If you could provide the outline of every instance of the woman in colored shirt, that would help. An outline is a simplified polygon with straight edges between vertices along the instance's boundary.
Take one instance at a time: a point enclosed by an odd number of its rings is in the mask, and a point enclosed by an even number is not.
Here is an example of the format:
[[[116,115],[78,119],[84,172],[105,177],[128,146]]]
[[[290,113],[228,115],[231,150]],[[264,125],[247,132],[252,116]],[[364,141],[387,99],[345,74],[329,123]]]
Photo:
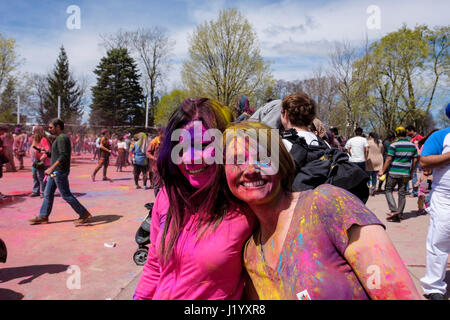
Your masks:
[[[141,189],[139,183],[139,179],[141,172],[143,177],[143,184],[145,189],[147,189],[147,180],[148,160],[146,156],[147,142],[147,137],[145,133],[142,132],[135,135],[134,138],[135,141],[131,150],[132,154],[133,172],[135,184],[135,189]]]
[[[170,118],[166,130],[166,137],[163,142],[157,164],[164,186],[158,194],[153,208],[150,235],[151,243],[146,264],[134,295],[134,299],[182,299],[186,300],[229,299],[241,299],[244,286],[244,273],[241,260],[243,246],[252,233],[254,222],[254,216],[230,204],[220,189],[225,182],[223,178],[223,166],[215,164],[212,144],[211,129],[217,129],[214,141],[220,145],[221,133],[232,120],[232,113],[217,101],[202,98],[185,100]]]
[[[226,157],[245,156],[246,162],[241,164],[227,163],[225,169],[229,189],[236,198],[248,204],[259,220],[260,228],[247,243],[244,253],[244,263],[250,278],[247,293],[250,298],[269,299],[310,299],[314,300],[327,299],[337,300],[348,299],[419,299],[419,295],[410,277],[406,268],[380,222],[370,210],[357,198],[345,190],[329,185],[322,185],[315,189],[298,193],[290,192],[291,181],[294,176],[294,163],[276,133],[271,133],[265,125],[250,122],[236,125],[226,130],[224,136],[241,129],[250,135],[250,142],[245,146],[239,142],[235,145],[226,140]],[[252,141],[257,141],[256,131],[258,135],[258,150],[268,150],[272,155],[268,164],[262,164],[260,158],[252,157]],[[278,140],[279,152],[273,149],[272,139]],[[264,141],[265,134],[260,129],[267,129],[269,134]],[[266,143],[271,136],[271,145]],[[253,129],[253,134],[247,129]]]
[[[33,128],[33,136],[32,147],[31,151],[33,163],[32,169],[33,183],[33,188],[31,196],[32,197],[42,196],[43,197],[46,184],[46,181],[44,181],[45,174],[45,170],[50,166],[51,162],[51,158],[47,155],[51,150],[51,145],[43,129],[40,125]],[[34,147],[38,149],[32,148]]]
[[[369,174],[370,180],[371,195],[374,197],[377,186],[377,173],[382,170],[383,164],[383,145],[377,134],[375,132],[371,132],[367,140],[368,144],[368,151],[369,149],[368,157],[366,160],[366,172]]]
[[[126,143],[124,142],[124,138],[123,136],[119,136],[117,145],[118,155],[116,160],[116,164],[117,170],[115,171],[119,171],[122,172],[122,167],[125,166],[126,166]]]
[[[99,161],[97,166],[91,176],[91,178],[93,182],[95,181],[95,177],[98,171],[103,167],[103,181],[111,181],[107,176],[107,170],[109,165],[109,161],[112,150],[110,139],[111,136],[109,131],[107,129],[103,129],[101,133],[102,133],[102,137],[100,138],[99,145]]]

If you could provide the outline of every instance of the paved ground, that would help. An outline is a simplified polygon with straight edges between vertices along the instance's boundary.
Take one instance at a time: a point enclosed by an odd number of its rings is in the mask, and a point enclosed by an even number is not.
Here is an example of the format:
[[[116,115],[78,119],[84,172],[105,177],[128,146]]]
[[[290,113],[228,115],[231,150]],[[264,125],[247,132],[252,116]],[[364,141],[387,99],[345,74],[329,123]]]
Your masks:
[[[109,175],[113,182],[91,182],[89,176],[95,165],[86,155],[77,158],[71,169],[70,182],[72,191],[95,217],[89,225],[77,227],[72,222],[78,217],[60,197],[55,198],[55,205],[48,225],[30,226],[27,219],[38,213],[42,199],[27,197],[31,192],[32,181],[29,158],[26,162],[26,170],[16,173],[5,173],[4,178],[0,180],[0,192],[10,196],[8,200],[0,203],[0,237],[6,242],[8,249],[8,262],[0,266],[0,299],[110,299],[125,300],[131,298],[141,271],[141,267],[136,266],[131,258],[137,247],[134,238],[135,233],[146,214],[143,204],[154,201],[152,190],[135,190],[130,167],[124,173],[116,173],[114,167],[110,168]],[[405,263],[420,292],[419,280],[425,273],[425,241],[429,220],[429,216],[416,216],[416,198],[408,198],[405,213],[405,220],[399,224],[386,222],[387,231]],[[387,206],[384,194],[371,197],[367,205],[384,222]],[[68,272],[80,268],[80,290],[72,287],[77,284],[73,280],[75,274]],[[117,247],[111,248],[103,246],[107,242],[115,242]],[[450,266],[449,264],[446,281],[450,284]]]

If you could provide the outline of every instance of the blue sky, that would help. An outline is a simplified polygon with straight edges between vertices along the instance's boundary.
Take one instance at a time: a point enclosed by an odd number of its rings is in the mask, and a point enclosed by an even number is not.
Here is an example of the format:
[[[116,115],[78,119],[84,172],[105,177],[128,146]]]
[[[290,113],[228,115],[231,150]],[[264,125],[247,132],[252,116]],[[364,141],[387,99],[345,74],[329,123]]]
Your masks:
[[[311,75],[314,69],[321,65],[326,68],[328,61],[328,56],[336,41],[345,40],[360,46],[366,36],[371,40],[379,39],[386,34],[399,28],[404,22],[410,27],[420,24],[426,24],[430,26],[448,24],[448,15],[450,4],[449,0],[363,0],[315,1],[291,0],[273,1],[265,0],[215,1],[199,0],[195,1],[179,0],[156,1],[152,0],[69,0],[49,0],[45,1],[33,0],[0,0],[0,32],[7,37],[12,37],[17,40],[18,50],[25,62],[21,68],[22,72],[44,73],[52,69],[57,57],[59,47],[63,44],[67,50],[71,67],[76,75],[88,78],[93,85],[96,80],[92,72],[105,52],[99,45],[99,34],[114,32],[121,28],[131,30],[137,27],[158,26],[165,28],[170,38],[176,42],[173,54],[173,62],[171,70],[167,76],[167,90],[172,89],[181,83],[180,71],[183,60],[187,57],[188,45],[188,37],[197,25],[207,20],[215,19],[221,9],[232,7],[239,9],[247,18],[256,32],[263,57],[273,62],[272,69],[275,78],[288,80],[303,79]],[[69,16],[65,10],[71,5],[78,5],[81,10],[81,30],[70,30],[66,28],[66,21]],[[366,11],[370,5],[376,5],[380,8],[381,18],[381,30],[369,30],[366,25],[369,15]]]

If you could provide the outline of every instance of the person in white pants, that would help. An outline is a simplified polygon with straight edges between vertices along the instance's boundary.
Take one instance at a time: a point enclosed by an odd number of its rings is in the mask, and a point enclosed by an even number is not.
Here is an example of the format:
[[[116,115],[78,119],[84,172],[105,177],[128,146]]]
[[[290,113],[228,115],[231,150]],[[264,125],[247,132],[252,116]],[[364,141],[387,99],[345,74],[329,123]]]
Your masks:
[[[444,281],[446,274],[448,255],[450,252],[450,126],[448,128],[438,131],[431,135],[424,145],[422,152],[420,161],[422,168],[433,169],[433,182],[429,208],[427,209],[430,215],[430,222],[426,245],[427,254],[426,259],[426,274],[420,281],[426,297],[431,300],[444,300],[447,285]],[[450,107],[447,105],[447,113],[450,119]]]

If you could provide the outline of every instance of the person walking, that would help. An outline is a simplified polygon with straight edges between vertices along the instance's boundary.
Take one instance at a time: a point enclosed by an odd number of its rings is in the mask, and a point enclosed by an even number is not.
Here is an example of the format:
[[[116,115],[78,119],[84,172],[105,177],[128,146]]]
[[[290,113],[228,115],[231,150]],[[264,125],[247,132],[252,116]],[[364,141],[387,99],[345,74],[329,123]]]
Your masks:
[[[4,155],[8,161],[6,164],[5,171],[8,172],[17,172],[17,170],[14,161],[14,156],[13,149],[14,139],[13,135],[9,132],[8,131],[8,126],[4,124],[3,129],[4,127],[4,133],[0,135],[1,138],[3,142],[4,154]]]
[[[22,132],[21,128],[17,127],[16,128],[14,134],[15,134],[13,147],[13,151],[16,158],[18,159],[19,163],[19,170],[23,170],[24,168],[23,159],[25,155],[26,151],[26,143],[25,136]]]
[[[122,167],[125,166],[126,166],[126,144],[124,140],[124,137],[120,135],[118,138],[117,146],[118,154],[116,162],[116,167],[117,167],[116,171],[118,171],[122,172]]]
[[[135,186],[136,189],[141,189],[139,183],[139,179],[141,172],[143,177],[143,184],[145,189],[147,190],[147,180],[148,160],[146,156],[147,144],[148,143],[146,133],[140,132],[134,136],[134,143],[131,152],[133,156],[132,161],[134,170],[133,171]]]
[[[357,165],[365,171],[366,169],[366,160],[368,156],[369,150],[369,146],[366,138],[363,137],[363,129],[359,127],[355,129],[355,136],[347,141],[345,148],[350,156],[349,161]]]
[[[99,161],[97,166],[91,176],[92,181],[95,182],[95,177],[98,171],[103,167],[103,181],[111,181],[107,176],[107,169],[109,165],[109,160],[111,152],[112,152],[110,138],[110,133],[107,129],[103,129],[101,133],[102,133],[102,137],[101,137],[99,145],[100,145],[99,152]]]
[[[49,141],[45,134],[44,129],[40,126],[35,126],[33,129],[33,140],[31,145],[32,149],[31,151],[33,163],[32,168],[33,184],[33,188],[32,192],[31,197],[43,197],[46,185],[46,181],[44,181],[45,175],[45,170],[47,170],[51,164],[51,160],[49,156],[51,150],[51,146]]]
[[[374,197],[377,186],[377,173],[382,169],[383,165],[383,145],[377,134],[375,132],[371,132],[367,141],[368,145],[368,150],[369,150],[367,159],[366,164],[366,171],[369,175],[370,179],[370,193]]]
[[[39,215],[29,220],[32,225],[47,224],[52,210],[54,199],[55,190],[58,189],[62,197],[73,209],[79,216],[80,218],[74,221],[76,225],[87,223],[92,216],[88,211],[74,196],[71,192],[70,189],[68,177],[70,172],[71,150],[71,143],[68,136],[63,133],[64,129],[64,122],[60,119],[53,119],[49,125],[49,130],[51,134],[56,136],[51,148],[51,166],[44,172],[47,177],[48,175],[47,183],[44,194],[44,200]]]
[[[406,130],[407,135],[410,139],[410,142],[414,144],[416,147],[419,152],[419,147],[418,145],[421,140],[425,138],[424,137],[417,133],[415,127],[411,125],[410,125],[405,128]],[[418,162],[417,167],[413,172],[412,180],[412,184],[413,188],[412,194],[413,198],[418,196],[418,190],[415,186],[417,182],[418,178],[417,175],[417,171],[420,170],[420,162]],[[407,186],[406,195],[410,194],[409,190],[409,183]]]
[[[389,175],[386,184],[386,197],[390,211],[387,218],[388,221],[399,222],[401,220],[406,202],[406,185],[412,177],[412,173],[416,166],[418,154],[417,150],[414,144],[412,144],[406,136],[406,131],[404,127],[399,127],[395,130],[397,139],[390,146],[388,152],[388,156],[383,168],[377,175],[381,176],[389,171]],[[393,195],[393,191],[396,186],[398,186],[398,207],[396,204]]]
[[[395,134],[396,133],[392,132],[388,134],[385,140],[383,140],[383,164],[385,163],[387,158],[389,147],[394,141],[395,139]],[[386,173],[384,178],[383,179],[379,179],[378,192],[382,193],[382,186],[384,182],[385,182],[388,175],[388,173]]]
[[[5,150],[2,137],[7,130],[7,126],[6,125],[4,126],[0,126],[0,178],[4,177],[3,176],[3,165],[9,162],[9,161],[5,155]],[[6,195],[5,197],[0,191],[0,200],[4,200],[6,199]]]
[[[160,127],[158,130],[158,135],[150,141],[146,154],[146,155],[149,160],[150,179],[150,183],[152,184],[154,191],[155,199],[159,191],[162,186],[162,182],[158,172],[157,161],[162,143],[164,139],[164,128]]]
[[[94,149],[94,153],[92,161],[93,160],[100,159],[100,141],[102,136],[100,135],[99,135],[95,138]]]
[[[444,281],[446,274],[448,255],[450,252],[450,127],[433,133],[425,143],[421,154],[420,163],[423,169],[433,169],[433,178],[432,189],[430,199],[430,205],[427,210],[430,215],[430,223],[426,243],[427,254],[426,255],[426,272],[424,277],[420,281],[426,298],[432,300],[444,300],[444,296],[446,292],[447,285]],[[450,103],[446,109],[446,114],[450,120]]]

